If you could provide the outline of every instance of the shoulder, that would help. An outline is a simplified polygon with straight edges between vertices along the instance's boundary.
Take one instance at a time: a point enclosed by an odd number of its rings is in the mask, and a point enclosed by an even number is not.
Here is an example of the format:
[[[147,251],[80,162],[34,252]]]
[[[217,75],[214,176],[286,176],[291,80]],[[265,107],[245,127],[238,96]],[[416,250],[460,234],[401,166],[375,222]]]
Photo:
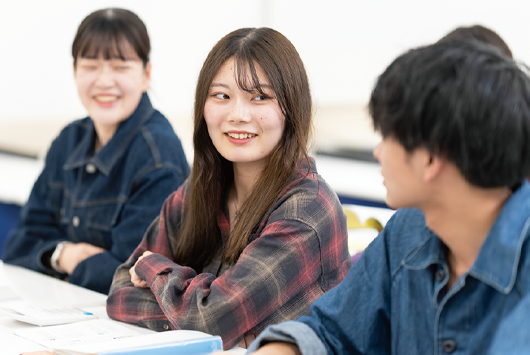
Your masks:
[[[184,213],[187,206],[189,197],[188,192],[188,187],[189,179],[186,179],[183,184],[179,186],[177,190],[172,192],[166,199],[162,208],[161,218],[165,224],[166,220],[171,223],[176,224],[183,218]]]
[[[65,162],[70,154],[85,136],[88,131],[92,128],[90,118],[86,117],[86,118],[75,120],[64,127],[53,141],[47,153],[47,160],[59,158],[60,161]]]
[[[517,275],[517,283],[520,288],[520,293],[526,297],[530,297],[530,235],[529,237],[530,232],[528,229],[525,231],[526,235],[522,243],[518,268]],[[530,218],[527,220],[527,224],[530,224]]]
[[[64,145],[77,145],[91,127],[93,127],[91,123],[90,118],[86,117],[86,118],[76,120],[70,123],[61,130],[57,137],[53,140],[52,146],[62,145],[64,149]]]
[[[152,169],[166,168],[174,170],[185,178],[189,172],[189,166],[185,157],[181,143],[168,120],[159,112],[155,111],[151,117],[138,129],[131,142],[127,155],[127,159],[135,162],[135,165],[143,165],[147,168]]]
[[[282,196],[276,203],[273,208],[270,221],[285,219],[296,220],[306,224],[316,229],[321,229],[323,224],[328,225],[331,223],[341,223],[341,219],[345,224],[345,217],[339,200],[336,194],[332,189],[319,174],[315,172],[311,172],[305,177],[295,179],[286,187]]]
[[[392,269],[397,268],[406,259],[432,239],[434,235],[427,227],[423,213],[419,210],[414,208],[399,209],[390,219],[381,233],[376,239],[373,244],[384,244],[383,247],[386,250],[390,265]]]
[[[140,132],[139,132],[142,138],[147,140],[151,137],[158,148],[178,148],[182,149],[180,140],[176,134],[173,128],[168,120],[163,114],[156,110],[153,114],[145,123],[141,128]]]

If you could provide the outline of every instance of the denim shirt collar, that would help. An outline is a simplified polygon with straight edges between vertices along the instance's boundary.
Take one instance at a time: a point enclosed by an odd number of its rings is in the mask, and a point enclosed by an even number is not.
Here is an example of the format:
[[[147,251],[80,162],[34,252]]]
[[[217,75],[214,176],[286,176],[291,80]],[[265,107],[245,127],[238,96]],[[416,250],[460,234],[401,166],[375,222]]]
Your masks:
[[[513,194],[507,201],[493,225],[475,261],[468,274],[481,281],[491,286],[500,292],[505,294],[509,293],[515,284],[522,246],[529,234],[530,222],[530,184],[526,181]],[[423,269],[432,264],[446,264],[445,252],[447,248],[441,240],[426,227],[423,242],[416,246],[401,263],[409,269]]]
[[[152,115],[155,111],[150,102],[148,95],[144,92],[137,107],[131,116],[120,124],[110,141],[96,154],[92,156],[95,138],[95,128],[92,120],[87,120],[88,126],[84,135],[62,168],[66,170],[73,169],[83,166],[89,162],[93,163],[101,173],[108,176],[114,165],[118,159],[128,147],[130,142],[139,129]]]

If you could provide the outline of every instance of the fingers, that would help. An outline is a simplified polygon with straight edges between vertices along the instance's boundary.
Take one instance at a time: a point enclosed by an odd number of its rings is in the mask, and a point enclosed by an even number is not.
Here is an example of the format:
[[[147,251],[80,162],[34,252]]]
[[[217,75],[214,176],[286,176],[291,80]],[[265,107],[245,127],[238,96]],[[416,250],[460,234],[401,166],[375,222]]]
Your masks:
[[[135,270],[135,266],[133,266],[129,271],[131,277],[131,281],[135,287],[142,288],[146,288],[148,287],[147,282],[142,279],[136,274]]]
[[[138,261],[149,255],[154,254],[153,252],[146,250],[138,259]]]
[[[254,334],[250,334],[246,336],[236,345],[242,348],[247,349],[250,345],[256,338],[256,335]]]
[[[82,253],[85,257],[85,259],[89,257],[106,251],[106,250],[100,247],[87,243],[82,242],[84,243],[77,243],[77,245],[80,249],[80,253]]]

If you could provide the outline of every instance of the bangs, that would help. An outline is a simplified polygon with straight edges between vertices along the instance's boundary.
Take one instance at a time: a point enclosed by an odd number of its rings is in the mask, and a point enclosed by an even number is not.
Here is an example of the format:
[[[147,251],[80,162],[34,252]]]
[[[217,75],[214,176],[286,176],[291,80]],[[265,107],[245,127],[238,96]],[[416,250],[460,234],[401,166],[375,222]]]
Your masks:
[[[123,33],[117,33],[99,32],[87,36],[81,41],[77,57],[92,59],[96,59],[100,57],[106,60],[114,59],[129,60],[140,59],[136,52]]]
[[[237,84],[240,89],[250,93],[257,92],[261,95],[267,96],[263,89],[262,85],[259,81],[256,68],[257,61],[251,56],[246,53],[241,54],[236,54],[234,60],[236,69],[235,72],[235,79]],[[276,91],[272,82],[269,84],[276,95]],[[270,80],[267,76],[267,79],[270,83]],[[264,68],[261,68],[264,73]]]
[[[80,25],[72,46],[72,54],[75,65],[77,58],[82,58],[93,59],[102,58],[106,60],[114,59],[129,60],[141,60],[145,66],[149,60],[150,42],[145,26],[137,16],[127,10],[117,9],[108,9],[95,12],[87,17]]]

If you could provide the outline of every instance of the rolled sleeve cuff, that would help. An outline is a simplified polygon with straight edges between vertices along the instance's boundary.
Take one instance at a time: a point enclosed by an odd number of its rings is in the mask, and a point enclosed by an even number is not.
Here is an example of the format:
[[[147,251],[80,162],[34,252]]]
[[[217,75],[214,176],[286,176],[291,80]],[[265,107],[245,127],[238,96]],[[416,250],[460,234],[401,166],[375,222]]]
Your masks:
[[[151,285],[157,275],[166,270],[170,270],[175,268],[176,264],[172,261],[165,257],[159,254],[152,254],[147,256],[138,262],[135,268],[136,274],[142,279],[146,281],[148,285]]]
[[[305,324],[297,321],[290,321],[279,324],[270,326],[264,330],[250,346],[248,349],[246,354],[250,354],[268,343],[275,342],[286,342],[296,344],[303,355],[317,355],[326,354],[326,348],[312,328]]]

